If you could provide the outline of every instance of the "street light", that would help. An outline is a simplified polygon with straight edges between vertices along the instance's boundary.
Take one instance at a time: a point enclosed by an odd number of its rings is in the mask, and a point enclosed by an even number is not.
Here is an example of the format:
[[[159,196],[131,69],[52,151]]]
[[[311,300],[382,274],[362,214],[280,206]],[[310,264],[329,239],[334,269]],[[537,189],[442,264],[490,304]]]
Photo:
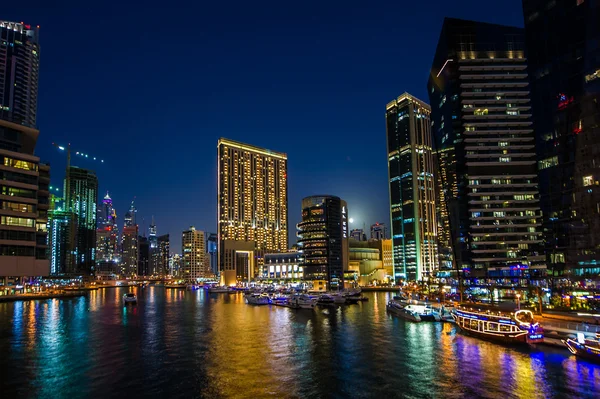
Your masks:
[[[517,305],[519,311],[520,309],[520,299],[521,295],[519,294],[516,295],[517,301]]]

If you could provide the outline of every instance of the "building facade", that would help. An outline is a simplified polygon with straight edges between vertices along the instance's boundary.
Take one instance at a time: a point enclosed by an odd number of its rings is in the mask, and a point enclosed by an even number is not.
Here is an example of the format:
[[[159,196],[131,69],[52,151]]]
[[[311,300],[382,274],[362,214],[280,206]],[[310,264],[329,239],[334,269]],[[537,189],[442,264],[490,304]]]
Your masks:
[[[39,27],[32,26],[20,23],[5,21],[0,21],[0,118],[14,123],[32,128],[36,127],[40,53],[39,36]]]
[[[227,285],[233,283],[240,277],[235,271],[241,269],[235,263],[236,259],[246,258],[248,249],[244,249],[241,258],[234,254],[229,254],[225,258],[225,243],[229,241],[228,252],[237,247],[249,248],[249,245],[237,245],[230,242],[235,241],[252,243],[252,263],[254,268],[263,264],[264,252],[285,252],[288,247],[288,209],[287,186],[287,154],[280,153],[230,140],[221,138],[218,143],[218,211],[219,263],[222,278]],[[253,275],[259,271],[255,269],[249,272]]]
[[[387,227],[384,223],[378,223],[380,222],[376,223],[371,226],[370,235],[370,239],[379,240],[389,239]]]
[[[214,276],[219,276],[218,253],[219,244],[218,243],[218,235],[214,233],[207,233],[206,248],[207,252],[206,256],[208,257],[210,265],[210,270]]]
[[[302,256],[300,252],[296,251],[292,251],[290,252],[269,254],[265,254],[265,260],[261,275],[261,279],[266,280],[283,282],[287,283],[294,282],[302,282],[304,278],[303,267],[301,266]]]
[[[158,262],[157,273],[155,274],[162,275],[166,275],[170,274],[169,262],[170,252],[170,241],[169,234],[159,236],[157,240],[158,244],[158,251],[159,257]]]
[[[149,276],[152,274],[150,268],[150,242],[148,238],[144,236],[138,236],[138,248],[139,252],[137,270],[137,276]]]
[[[448,218],[442,225],[449,224],[457,271],[475,283],[487,279],[499,284],[526,284],[530,279],[545,276],[546,264],[542,244],[541,213],[539,199],[535,151],[523,30],[518,28],[446,18],[442,30],[431,70],[428,88],[432,112],[432,128],[437,154],[446,154],[440,171]]]
[[[63,209],[62,206],[48,211],[48,240],[50,267],[50,275],[57,275],[71,274],[75,273],[75,267],[74,244],[76,241],[77,221],[74,213]]]
[[[26,276],[46,276],[50,274],[49,262],[47,258],[47,220],[49,205],[49,167],[40,163],[39,158],[33,155],[39,131],[17,124],[0,120],[0,173],[3,177],[0,181],[0,201],[2,205],[0,209],[0,278],[11,276],[19,278]]]
[[[394,258],[394,279],[421,280],[432,275],[438,268],[438,251],[435,176],[435,168],[431,132],[430,109],[429,105],[409,94],[405,93],[386,105],[386,114],[391,221]]]
[[[123,227],[122,236],[122,243],[121,248],[122,252],[121,261],[121,274],[128,276],[132,276],[137,274],[139,257],[138,229],[137,225]]]
[[[581,280],[598,278],[600,274],[600,163],[600,112],[598,106],[600,99],[600,33],[598,26],[600,19],[600,6],[597,1],[571,1],[523,0],[523,7],[534,126],[536,131],[536,144],[545,248],[551,281],[566,278]]]
[[[367,238],[365,233],[363,229],[354,229],[350,231],[350,238],[351,238],[357,241],[367,241]]]
[[[182,265],[184,273],[183,277],[190,279],[206,278],[208,273],[205,269],[205,264],[204,260],[206,252],[205,247],[205,239],[204,232],[197,230],[192,226],[187,231],[182,232]]]
[[[68,167],[67,176],[65,180],[65,188],[67,209],[72,211],[76,214],[77,222],[77,229],[75,250],[76,266],[76,272],[81,274],[88,275],[93,273],[95,268],[96,252],[97,238],[96,240],[97,212],[96,208],[98,193],[98,180],[94,172],[89,170],[73,166]]]
[[[302,220],[297,227],[298,244],[302,255],[302,264],[305,279],[321,285],[325,282],[327,290],[343,288],[343,273],[348,267],[348,240],[349,236],[348,225],[349,221],[348,210],[346,202],[335,196],[312,196],[302,199]]]

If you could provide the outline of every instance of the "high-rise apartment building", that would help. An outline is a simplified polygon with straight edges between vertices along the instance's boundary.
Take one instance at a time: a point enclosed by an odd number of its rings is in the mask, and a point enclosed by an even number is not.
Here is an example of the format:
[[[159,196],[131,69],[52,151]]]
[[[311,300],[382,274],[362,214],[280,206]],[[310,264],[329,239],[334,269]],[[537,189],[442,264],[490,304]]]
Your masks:
[[[136,225],[136,217],[137,211],[134,204],[134,200],[132,202],[129,209],[125,214],[124,219],[124,226],[126,227],[130,227]]]
[[[298,244],[303,258],[301,265],[304,272],[304,278],[318,285],[327,284],[326,290],[343,288],[343,273],[348,268],[349,238],[348,225],[349,221],[348,210],[346,202],[335,196],[312,196],[302,199],[302,220],[297,227]]]
[[[69,165],[65,182],[65,187],[66,203],[67,209],[75,213],[77,220],[77,229],[75,251],[76,273],[89,274],[94,272],[96,256],[96,225],[97,211],[96,207],[98,194],[98,181],[95,172]]]
[[[429,105],[406,92],[386,105],[387,140],[393,250],[394,279],[420,280],[431,276],[438,269],[436,204],[435,175],[430,117],[431,111]]]
[[[144,236],[138,236],[138,251],[139,255],[138,257],[137,276],[148,276],[152,274],[150,267],[150,243],[148,238]]]
[[[71,274],[75,273],[75,266],[74,243],[76,242],[77,222],[74,212],[65,210],[62,202],[56,201],[52,201],[51,208],[48,212],[48,255],[50,262],[50,275],[56,275]]]
[[[205,248],[205,239],[204,232],[197,230],[192,226],[187,231],[182,232],[182,259],[183,277],[191,279],[206,278],[208,273],[205,269],[205,263],[204,261],[206,253]]]
[[[388,234],[387,227],[384,223],[378,223],[380,222],[376,223],[371,226],[370,235],[370,239],[379,240],[383,240],[388,238]]]
[[[550,277],[554,279],[566,278],[584,280],[600,275],[600,148],[600,39],[600,4],[593,0],[553,1],[547,0],[524,0],[523,5],[531,95],[536,144],[545,245]]]
[[[523,29],[484,23],[447,18],[444,22],[431,70],[428,88],[431,107],[433,137],[438,156],[445,154],[439,165],[448,218],[441,225],[449,224],[457,270],[473,279],[493,279],[504,284],[524,284],[532,277],[543,277],[546,266],[542,245],[541,213],[539,199],[536,162]]]
[[[121,274],[131,276],[137,274],[138,269],[139,253],[138,230],[138,226],[136,225],[124,227],[122,234],[122,243],[121,270]]]
[[[159,236],[157,240],[158,254],[158,261],[156,275],[165,275],[169,274],[169,267],[170,245],[170,241],[169,234]]]
[[[148,239],[150,248],[150,263],[149,267],[151,275],[158,275],[162,273],[160,263],[161,255],[158,246],[157,230],[156,225],[154,220],[154,216],[152,216],[152,220],[149,229],[149,235]]]
[[[363,229],[352,229],[350,232],[350,238],[351,238],[357,241],[367,241],[367,238],[365,233]]]
[[[213,275],[217,276],[219,275],[218,258],[218,235],[214,233],[207,233],[207,238],[206,244],[207,256],[210,262],[210,268]]]
[[[0,181],[0,252],[0,278],[11,276],[18,278],[49,275],[50,271],[47,255],[47,220],[49,205],[49,166],[41,164],[39,158],[33,155],[39,131],[17,124],[0,120],[0,173],[2,177]]]
[[[218,207],[219,263],[224,283],[229,284],[257,273],[256,267],[262,264],[264,252],[280,252],[288,250],[288,209],[287,186],[287,155],[223,138],[218,141]],[[236,264],[237,259],[241,262],[249,261],[249,269]],[[238,272],[247,270],[243,276]]]
[[[32,26],[20,23],[5,21],[0,21],[0,118],[14,123],[32,128],[36,127],[40,51],[39,40],[39,27]]]

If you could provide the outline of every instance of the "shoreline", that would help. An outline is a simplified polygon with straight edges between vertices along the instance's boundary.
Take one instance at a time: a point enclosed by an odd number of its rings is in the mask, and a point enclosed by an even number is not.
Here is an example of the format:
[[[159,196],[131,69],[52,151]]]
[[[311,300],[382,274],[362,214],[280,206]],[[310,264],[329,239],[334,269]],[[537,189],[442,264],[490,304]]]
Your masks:
[[[76,291],[72,292],[59,293],[47,294],[34,294],[12,295],[0,296],[0,303],[6,303],[20,301],[40,300],[53,299],[65,299],[78,297],[85,296],[87,292],[81,291]]]

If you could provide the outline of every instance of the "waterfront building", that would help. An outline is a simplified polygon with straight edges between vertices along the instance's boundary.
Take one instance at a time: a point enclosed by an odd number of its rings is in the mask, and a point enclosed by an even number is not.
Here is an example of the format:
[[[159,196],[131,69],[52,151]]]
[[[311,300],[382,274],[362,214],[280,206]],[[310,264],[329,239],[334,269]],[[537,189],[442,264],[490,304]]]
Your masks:
[[[151,275],[150,264],[150,242],[148,238],[144,236],[139,236],[138,238],[139,258],[138,256],[137,276],[147,276]]]
[[[148,239],[150,247],[150,261],[149,270],[151,275],[158,275],[162,273],[160,263],[161,255],[158,246],[157,230],[154,218],[152,215],[152,220],[149,229],[149,235]]]
[[[264,266],[260,277],[264,280],[275,281],[283,283],[300,282],[304,279],[303,267],[301,266],[302,256],[300,252],[295,251],[281,253],[265,254],[265,259]]]
[[[598,106],[600,95],[600,33],[598,27],[600,19],[600,7],[597,1],[574,1],[523,0],[523,9],[533,115],[536,143],[545,248],[549,270],[549,277],[555,280],[566,278],[584,281],[600,275],[600,191],[600,113]]]
[[[181,255],[179,254],[171,254],[169,257],[169,275],[174,276],[172,277],[177,277],[181,276]]]
[[[187,231],[182,232],[182,259],[183,277],[189,279],[207,278],[207,270],[205,270],[205,265],[204,260],[206,252],[205,249],[205,236],[203,231],[197,230],[192,226]]]
[[[97,212],[96,208],[98,192],[98,179],[93,171],[73,166],[69,166],[65,180],[65,185],[66,205],[67,209],[75,213],[77,220],[77,230],[75,247],[76,273],[79,273],[88,275],[93,273],[95,265],[95,258],[97,241],[96,238],[96,222]]]
[[[371,226],[370,239],[381,240],[383,240],[389,238],[388,235],[387,226],[383,223],[381,223],[377,222]]]
[[[36,129],[40,53],[39,34],[39,27],[32,26],[20,23],[5,21],[0,21],[0,119]]]
[[[367,238],[365,233],[363,229],[352,229],[350,233],[350,238],[355,240],[358,241],[367,241]]]
[[[64,209],[57,201],[54,206],[48,212],[48,257],[50,261],[50,275],[58,275],[71,274],[75,273],[75,257],[74,244],[76,240],[77,224],[76,215],[72,212]]]
[[[541,213],[539,201],[536,162],[523,29],[477,22],[445,18],[435,55],[428,84],[433,135],[438,156],[444,154],[443,162],[438,159],[448,218],[442,225],[449,225],[457,270],[471,281],[498,284],[526,284],[529,278],[545,276],[546,264],[542,246]]]
[[[435,177],[435,166],[434,162],[430,119],[431,109],[429,105],[409,94],[405,93],[386,105],[387,142],[393,249],[394,279],[420,280],[433,274],[438,268],[437,227]]]
[[[218,235],[214,233],[207,233],[206,246],[207,253],[206,255],[209,260],[211,273],[215,276],[219,276],[218,255]]]
[[[352,275],[356,283],[362,286],[370,284],[375,281],[381,283],[386,280],[386,272],[381,259],[381,254],[378,248],[358,247],[350,247],[349,252],[348,269],[345,274],[347,276]]]
[[[305,279],[311,281],[315,288],[328,290],[343,288],[343,272],[348,268],[348,240],[349,236],[348,227],[349,216],[346,202],[335,196],[322,195],[307,197],[302,200],[302,220],[297,227],[298,244],[303,257],[302,264]]]
[[[165,275],[170,274],[169,258],[170,252],[170,241],[169,234],[158,236],[158,263],[157,270],[155,274],[160,275]]]
[[[257,267],[263,264],[264,252],[285,252],[288,247],[288,209],[287,186],[287,155],[262,148],[222,138],[218,142],[218,228],[219,242],[218,261],[223,283],[228,285],[255,275],[258,271]],[[237,265],[238,260],[243,264]]]
[[[0,119],[0,161],[2,165],[0,187],[0,201],[2,205],[0,212],[0,279],[2,284],[23,283],[24,277],[45,276],[51,274],[47,255],[47,217],[49,206],[49,166],[40,163],[39,158],[33,155],[39,131],[34,129]],[[16,278],[9,282],[6,277]]]
[[[122,233],[122,243],[121,274],[128,276],[132,276],[137,274],[139,256],[138,227],[137,225],[125,226]]]

